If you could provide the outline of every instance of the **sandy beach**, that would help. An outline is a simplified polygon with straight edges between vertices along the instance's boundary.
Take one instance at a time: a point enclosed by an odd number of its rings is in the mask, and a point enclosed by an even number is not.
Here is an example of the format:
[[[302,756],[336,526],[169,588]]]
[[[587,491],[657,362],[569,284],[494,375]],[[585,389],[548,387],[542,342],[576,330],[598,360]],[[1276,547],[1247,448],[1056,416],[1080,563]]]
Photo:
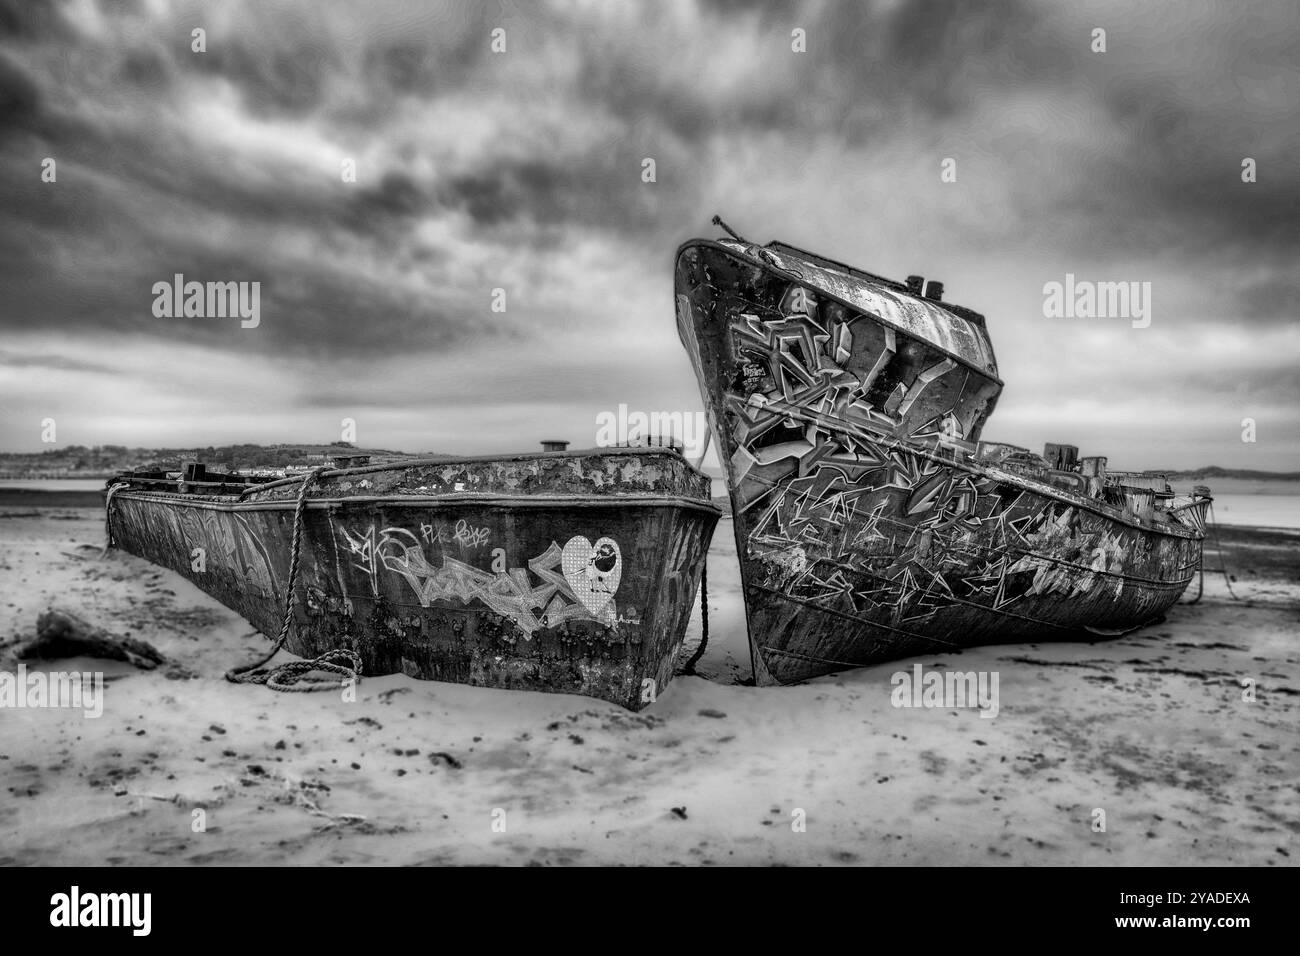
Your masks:
[[[731,522],[720,523],[709,559],[711,642],[696,677],[678,677],[643,714],[581,697],[477,689],[392,676],[364,679],[350,704],[335,694],[282,694],[223,681],[224,670],[262,653],[268,644],[246,622],[177,576],[120,551],[100,559],[102,511],[0,503],[0,671],[16,671],[13,643],[33,636],[40,612],[63,607],[105,629],[151,642],[170,662],[152,672],[101,659],[25,662],[29,669],[103,671],[107,683],[102,717],[56,708],[0,709],[0,864],[223,864],[589,864],[1294,865],[1300,850],[1300,532],[1221,527],[1219,536],[1239,600],[1232,600],[1221,576],[1207,574],[1203,600],[1177,606],[1160,625],[1112,641],[1004,645],[866,668],[788,688],[752,688]],[[914,665],[998,673],[1000,712],[990,720],[974,709],[897,708],[891,704],[891,675]],[[1254,680],[1254,702],[1243,700],[1243,678]],[[697,611],[684,655],[700,637]],[[1105,810],[1106,830],[1094,830],[1097,808]]]

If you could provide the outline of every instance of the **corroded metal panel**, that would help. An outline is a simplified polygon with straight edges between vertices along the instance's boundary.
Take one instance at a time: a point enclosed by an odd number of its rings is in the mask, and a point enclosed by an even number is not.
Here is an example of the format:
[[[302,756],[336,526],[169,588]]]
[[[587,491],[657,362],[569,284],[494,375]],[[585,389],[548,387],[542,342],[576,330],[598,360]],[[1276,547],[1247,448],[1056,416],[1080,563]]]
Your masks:
[[[997,376],[997,366],[991,343],[984,329],[976,323],[956,315],[941,306],[882,284],[870,282],[829,265],[820,264],[786,247],[777,249],[726,239],[717,243],[760,264],[767,264],[798,277],[805,287],[825,293],[842,300],[858,312],[873,317],[877,322],[939,347],[979,370]]]

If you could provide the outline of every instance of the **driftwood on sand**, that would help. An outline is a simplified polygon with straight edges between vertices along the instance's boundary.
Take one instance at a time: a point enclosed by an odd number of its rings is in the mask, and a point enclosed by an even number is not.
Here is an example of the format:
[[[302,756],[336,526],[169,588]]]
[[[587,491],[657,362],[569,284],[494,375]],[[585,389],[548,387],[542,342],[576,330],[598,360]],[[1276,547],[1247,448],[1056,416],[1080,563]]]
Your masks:
[[[148,642],[129,637],[115,635],[91,624],[73,613],[55,608],[42,613],[38,619],[36,637],[14,649],[18,659],[53,659],[85,656],[125,661],[139,668],[151,670],[166,662],[165,657]]]

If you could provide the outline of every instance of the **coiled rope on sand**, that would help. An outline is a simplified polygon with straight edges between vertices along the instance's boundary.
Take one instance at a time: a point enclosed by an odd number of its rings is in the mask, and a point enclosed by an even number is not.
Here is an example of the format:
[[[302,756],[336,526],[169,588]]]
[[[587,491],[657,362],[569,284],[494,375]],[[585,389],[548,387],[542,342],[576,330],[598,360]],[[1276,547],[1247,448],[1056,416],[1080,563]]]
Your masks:
[[[299,569],[302,529],[308,489],[324,469],[317,467],[303,476],[294,513],[290,561],[283,620],[276,643],[269,653],[259,660],[227,671],[224,678],[233,683],[263,684],[272,690],[286,692],[312,692],[338,689],[349,681],[359,682],[362,671],[360,655],[349,649],[333,649],[313,659],[286,662],[274,668],[262,669],[284,646],[293,625],[294,591]],[[307,675],[315,672],[335,674],[337,678],[319,677],[308,679]]]

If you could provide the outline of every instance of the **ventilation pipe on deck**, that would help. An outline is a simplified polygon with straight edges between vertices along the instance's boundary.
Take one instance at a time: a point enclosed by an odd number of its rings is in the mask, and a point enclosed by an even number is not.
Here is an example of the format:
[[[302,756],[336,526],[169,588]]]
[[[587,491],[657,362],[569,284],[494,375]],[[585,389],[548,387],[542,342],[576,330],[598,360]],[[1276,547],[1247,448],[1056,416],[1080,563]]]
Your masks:
[[[1107,458],[1103,456],[1090,456],[1079,459],[1079,468],[1081,475],[1086,476],[1088,493],[1092,498],[1102,498],[1105,481]]]
[[[1150,489],[1125,488],[1128,506],[1138,519],[1145,521],[1152,521],[1154,513],[1155,491]]]

